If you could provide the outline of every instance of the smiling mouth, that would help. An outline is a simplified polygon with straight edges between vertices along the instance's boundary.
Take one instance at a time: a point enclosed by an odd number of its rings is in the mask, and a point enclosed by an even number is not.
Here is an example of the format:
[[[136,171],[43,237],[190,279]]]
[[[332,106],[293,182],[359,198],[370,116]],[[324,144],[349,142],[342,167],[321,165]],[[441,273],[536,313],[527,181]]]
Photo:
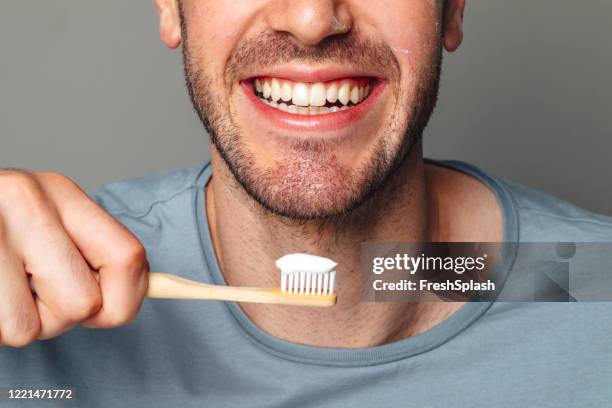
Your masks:
[[[285,79],[269,77],[257,77],[252,82],[252,90],[258,99],[272,108],[292,114],[303,115],[324,115],[352,109],[364,102],[370,95],[376,80],[372,78],[346,78],[323,82],[310,83],[296,82]]]

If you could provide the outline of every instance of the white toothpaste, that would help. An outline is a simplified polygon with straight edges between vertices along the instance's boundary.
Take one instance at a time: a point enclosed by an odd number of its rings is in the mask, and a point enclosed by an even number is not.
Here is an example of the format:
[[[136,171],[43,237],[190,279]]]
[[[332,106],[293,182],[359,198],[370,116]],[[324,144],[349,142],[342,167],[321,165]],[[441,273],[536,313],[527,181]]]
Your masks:
[[[324,273],[332,271],[337,264],[337,263],[328,258],[301,253],[295,253],[286,255],[276,260],[275,265],[284,273],[294,273],[298,272],[313,273]]]
[[[308,294],[330,294],[334,293],[335,285],[335,271],[333,270],[337,265],[337,263],[327,258],[301,253],[295,253],[286,255],[276,260],[275,264],[281,271],[281,292]]]

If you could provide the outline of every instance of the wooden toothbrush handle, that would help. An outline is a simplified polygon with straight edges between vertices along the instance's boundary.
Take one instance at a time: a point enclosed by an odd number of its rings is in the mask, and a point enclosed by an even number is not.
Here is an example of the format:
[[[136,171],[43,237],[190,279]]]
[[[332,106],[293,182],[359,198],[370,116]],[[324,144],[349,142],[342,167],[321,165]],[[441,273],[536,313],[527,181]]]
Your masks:
[[[262,288],[219,286],[201,283],[165,273],[154,272],[149,274],[149,288],[147,294],[147,298],[207,300],[213,300],[293,305],[321,307],[330,307],[336,303],[336,295],[311,295],[289,294],[281,292],[279,288]]]

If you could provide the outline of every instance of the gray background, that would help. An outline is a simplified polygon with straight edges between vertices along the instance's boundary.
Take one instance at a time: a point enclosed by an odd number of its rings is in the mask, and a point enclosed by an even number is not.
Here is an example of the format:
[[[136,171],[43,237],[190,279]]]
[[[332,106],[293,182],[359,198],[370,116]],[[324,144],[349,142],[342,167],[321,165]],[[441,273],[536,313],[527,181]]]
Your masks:
[[[0,13],[0,166],[64,172],[88,189],[114,179],[160,171],[182,165],[196,163],[208,157],[207,139],[193,111],[184,89],[180,53],[166,50],[159,41],[156,14],[152,1],[4,0]],[[426,156],[437,158],[455,158],[472,162],[491,172],[549,192],[590,209],[612,215],[612,161],[608,158],[612,143],[612,87],[609,76],[612,71],[612,23],[612,0],[468,0],[465,43],[458,53],[446,55],[439,107],[426,134]]]

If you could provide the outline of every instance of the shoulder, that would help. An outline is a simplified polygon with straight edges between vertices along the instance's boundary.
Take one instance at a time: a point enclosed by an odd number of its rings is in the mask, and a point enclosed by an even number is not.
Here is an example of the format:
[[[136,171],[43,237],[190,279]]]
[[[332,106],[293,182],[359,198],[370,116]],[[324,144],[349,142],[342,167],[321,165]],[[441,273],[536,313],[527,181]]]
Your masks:
[[[197,166],[180,168],[168,172],[140,177],[134,177],[110,183],[90,192],[90,197],[110,213],[116,216],[141,217],[146,216],[155,206],[169,202],[186,194],[190,194],[209,167],[208,162]]]
[[[612,217],[591,212],[547,193],[505,180],[500,180],[500,184],[507,190],[513,201],[518,215],[520,226],[520,240],[526,242],[548,241],[553,242],[565,241],[588,242],[612,242]]]
[[[518,228],[518,241],[523,242],[560,242],[564,241],[581,242],[612,242],[612,217],[591,212],[545,192],[494,176],[471,164],[460,161],[437,160],[431,162],[461,171],[478,179],[497,195],[498,200],[506,212],[506,221],[511,220]]]

